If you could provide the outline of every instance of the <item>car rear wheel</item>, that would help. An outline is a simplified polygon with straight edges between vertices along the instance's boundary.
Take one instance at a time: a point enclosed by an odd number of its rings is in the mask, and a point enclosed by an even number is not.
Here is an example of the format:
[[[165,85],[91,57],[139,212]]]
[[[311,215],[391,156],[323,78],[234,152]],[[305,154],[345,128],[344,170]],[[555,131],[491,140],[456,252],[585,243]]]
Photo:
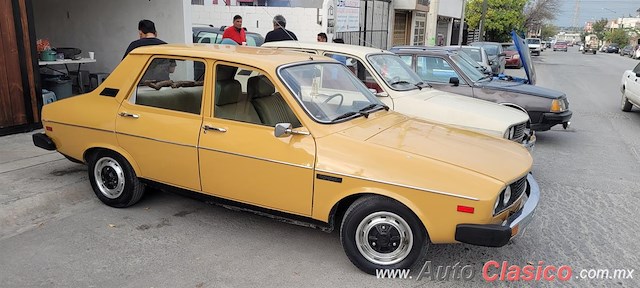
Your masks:
[[[138,179],[133,169],[126,159],[117,153],[109,151],[100,151],[89,157],[89,180],[96,196],[105,204],[113,207],[120,208],[131,206],[140,200],[144,193],[145,187]]]
[[[621,110],[625,112],[630,112],[632,108],[633,105],[629,101],[627,97],[626,96],[626,90],[623,90],[622,97],[621,106]]]
[[[428,239],[426,231],[421,223],[412,211],[397,201],[381,196],[366,196],[357,200],[348,208],[342,222],[340,232],[343,249],[352,263],[361,270],[374,275],[377,269],[399,269],[410,268],[423,257],[426,252],[428,244]]]

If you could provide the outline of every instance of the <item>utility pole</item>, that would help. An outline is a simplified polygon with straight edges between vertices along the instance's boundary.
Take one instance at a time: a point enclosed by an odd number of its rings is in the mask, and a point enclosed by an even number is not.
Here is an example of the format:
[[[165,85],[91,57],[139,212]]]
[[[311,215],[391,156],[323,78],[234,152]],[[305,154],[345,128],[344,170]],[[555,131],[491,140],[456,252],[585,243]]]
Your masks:
[[[480,42],[484,41],[484,25],[487,9],[488,4],[488,0],[484,0],[483,2],[481,20],[480,19],[479,30],[479,34],[480,32],[479,38]]]
[[[458,43],[461,48],[462,45],[463,36],[465,21],[465,16],[466,4],[466,0],[463,0],[462,2],[461,21],[460,20],[459,36]]]

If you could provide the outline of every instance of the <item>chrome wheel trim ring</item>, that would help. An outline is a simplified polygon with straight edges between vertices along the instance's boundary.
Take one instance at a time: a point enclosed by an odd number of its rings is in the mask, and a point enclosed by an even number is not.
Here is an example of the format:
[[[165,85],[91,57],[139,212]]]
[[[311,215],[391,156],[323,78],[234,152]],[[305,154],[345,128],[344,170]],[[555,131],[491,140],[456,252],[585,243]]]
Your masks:
[[[356,230],[355,237],[356,245],[361,255],[371,262],[380,265],[393,265],[405,259],[410,254],[413,244],[413,234],[411,228],[405,220],[392,212],[381,211],[370,214],[361,221]],[[389,253],[382,253],[378,251],[377,247],[369,241],[369,237],[372,232],[375,233],[374,229],[382,228],[383,226],[390,231],[396,231],[400,238],[397,242],[397,247]]]
[[[106,197],[110,199],[116,199],[123,193],[125,185],[124,171],[118,162],[112,158],[108,157],[104,157],[99,159],[95,166],[93,171],[96,184],[101,193]]]

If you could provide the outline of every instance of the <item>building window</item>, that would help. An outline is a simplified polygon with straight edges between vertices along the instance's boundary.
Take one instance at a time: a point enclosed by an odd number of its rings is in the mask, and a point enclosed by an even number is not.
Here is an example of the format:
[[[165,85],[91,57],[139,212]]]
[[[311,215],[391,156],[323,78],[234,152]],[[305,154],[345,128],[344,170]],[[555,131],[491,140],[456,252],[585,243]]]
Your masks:
[[[191,4],[194,5],[204,5],[204,0],[191,0]]]

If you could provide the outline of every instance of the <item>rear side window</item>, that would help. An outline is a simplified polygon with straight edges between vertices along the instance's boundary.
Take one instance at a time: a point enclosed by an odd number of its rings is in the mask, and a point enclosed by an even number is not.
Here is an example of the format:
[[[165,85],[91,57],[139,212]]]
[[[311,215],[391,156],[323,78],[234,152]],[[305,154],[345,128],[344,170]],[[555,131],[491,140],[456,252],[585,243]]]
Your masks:
[[[194,43],[216,44],[219,44],[222,40],[222,35],[218,33],[212,32],[199,32],[194,40]]]
[[[195,66],[204,67],[205,63],[200,61],[168,58],[154,58],[146,69],[141,80],[138,84],[134,93],[130,100],[132,104],[195,114],[200,114],[202,101],[203,89],[203,81],[198,81]]]
[[[455,70],[449,65],[447,61],[439,57],[419,56],[416,63],[416,71],[420,77],[422,79],[429,82],[433,82],[448,83],[451,77],[457,77],[462,84],[463,80],[459,76]]]

